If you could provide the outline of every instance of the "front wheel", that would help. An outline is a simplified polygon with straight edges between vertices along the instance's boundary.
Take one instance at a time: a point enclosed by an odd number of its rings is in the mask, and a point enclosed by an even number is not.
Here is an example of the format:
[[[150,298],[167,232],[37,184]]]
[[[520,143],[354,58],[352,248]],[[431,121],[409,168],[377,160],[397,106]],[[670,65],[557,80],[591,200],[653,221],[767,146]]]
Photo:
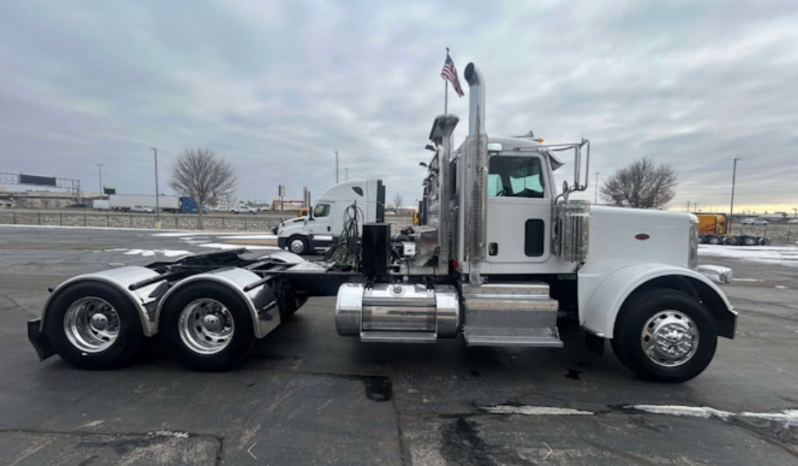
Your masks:
[[[252,318],[244,302],[234,291],[219,283],[197,282],[186,286],[176,292],[164,305],[162,323],[165,341],[172,349],[182,363],[191,368],[203,371],[221,371],[228,370],[244,360],[254,344],[254,332]]]
[[[300,255],[308,254],[310,249],[307,239],[301,236],[296,235],[289,238],[288,244],[288,248],[291,252],[295,254]]]
[[[708,310],[695,298],[683,292],[664,289],[654,289],[640,292],[625,303],[616,321],[613,347],[621,362],[643,378],[665,382],[684,382],[697,376],[706,369],[713,357],[717,346],[717,330],[715,322]]]
[[[77,368],[91,370],[103,370],[117,368],[129,363],[139,351],[143,342],[143,336],[139,314],[132,303],[120,291],[105,283],[91,282],[73,284],[59,293],[53,300],[45,317],[45,331],[54,351],[63,359]]]

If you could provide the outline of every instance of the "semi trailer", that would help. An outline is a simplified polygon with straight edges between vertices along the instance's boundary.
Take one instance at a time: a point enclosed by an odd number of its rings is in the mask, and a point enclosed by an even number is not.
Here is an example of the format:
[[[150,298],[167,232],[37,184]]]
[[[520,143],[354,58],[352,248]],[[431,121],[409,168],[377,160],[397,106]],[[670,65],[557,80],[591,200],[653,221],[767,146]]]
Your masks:
[[[431,344],[442,338],[460,338],[469,346],[562,348],[558,326],[572,320],[583,329],[588,347],[599,355],[609,345],[623,364],[644,378],[678,383],[699,375],[714,357],[718,337],[734,338],[738,315],[720,288],[697,269],[698,223],[693,214],[593,206],[572,196],[587,187],[591,143],[546,144],[532,139],[489,136],[486,131],[484,77],[472,62],[463,73],[470,88],[468,135],[456,150],[451,136],[460,119],[448,113],[435,117],[429,137],[435,151],[423,182],[424,218],[401,243],[391,242],[390,225],[383,222],[366,222],[355,203],[345,209],[346,225],[326,261],[311,262],[286,250],[264,255],[242,249],[190,256],[143,266],[127,266],[73,277],[52,290],[40,317],[28,323],[29,338],[42,360],[56,353],[79,369],[117,368],[130,361],[147,340],[157,334],[184,364],[198,370],[226,370],[241,362],[257,340],[265,338],[312,296],[336,296],[334,317],[337,334],[367,342]],[[557,189],[553,173],[564,165],[560,157],[569,153],[573,160],[573,179]]]
[[[763,245],[770,245],[769,239],[765,236],[743,234],[733,235],[728,227],[728,215],[719,213],[695,213],[699,223],[699,242],[703,244],[724,245],[744,245],[748,246]]]

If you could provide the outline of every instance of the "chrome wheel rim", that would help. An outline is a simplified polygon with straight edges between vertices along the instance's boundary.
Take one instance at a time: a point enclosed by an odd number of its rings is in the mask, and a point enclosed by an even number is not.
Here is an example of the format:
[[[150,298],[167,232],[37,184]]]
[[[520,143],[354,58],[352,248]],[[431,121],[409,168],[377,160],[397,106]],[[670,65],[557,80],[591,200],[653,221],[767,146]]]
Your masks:
[[[110,303],[98,297],[84,297],[72,303],[67,310],[64,316],[64,328],[66,337],[74,347],[85,353],[98,353],[104,351],[114,344],[119,335],[120,324],[118,312]]]
[[[180,315],[178,325],[181,339],[188,349],[196,353],[209,355],[218,353],[228,346],[233,336],[235,328],[233,317],[228,308],[218,301],[208,298],[203,298],[192,302],[183,309]]]
[[[662,367],[676,367],[687,363],[696,353],[699,343],[699,331],[693,320],[681,311],[673,310],[664,310],[657,313],[647,321],[642,330],[641,337],[641,343],[643,351],[652,362]]]
[[[298,254],[304,251],[305,247],[304,241],[300,239],[293,239],[290,244],[290,248],[292,252]]]

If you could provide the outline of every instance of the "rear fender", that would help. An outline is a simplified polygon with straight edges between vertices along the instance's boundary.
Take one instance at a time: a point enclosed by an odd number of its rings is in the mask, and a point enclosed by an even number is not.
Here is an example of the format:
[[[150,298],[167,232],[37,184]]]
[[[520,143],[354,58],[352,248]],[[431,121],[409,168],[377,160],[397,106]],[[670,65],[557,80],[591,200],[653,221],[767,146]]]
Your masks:
[[[58,295],[76,284],[98,282],[107,284],[118,290],[124,297],[130,300],[139,315],[143,334],[148,337],[154,335],[156,331],[156,324],[151,317],[154,313],[159,298],[165,290],[166,285],[164,280],[157,280],[146,286],[133,290],[129,289],[133,284],[157,278],[160,274],[150,269],[139,266],[127,266],[118,268],[76,276],[60,284],[51,294],[46,301],[42,314],[39,331],[43,331],[46,318],[53,301]]]
[[[588,331],[603,338],[612,338],[617,317],[623,305],[630,296],[639,291],[654,288],[673,289],[688,293],[700,300],[715,318],[720,336],[733,338],[736,330],[737,313],[725,295],[717,285],[701,274],[692,270],[663,264],[634,264],[617,269],[602,279],[589,294],[583,290],[580,281],[580,325]]]
[[[281,323],[278,305],[273,291],[269,285],[263,282],[260,276],[250,271],[239,268],[228,268],[195,275],[184,279],[174,285],[163,297],[157,307],[155,322],[159,322],[164,308],[168,306],[170,298],[178,291],[190,286],[197,286],[203,283],[212,282],[222,284],[237,294],[244,303],[252,319],[254,336],[259,339],[264,337]]]

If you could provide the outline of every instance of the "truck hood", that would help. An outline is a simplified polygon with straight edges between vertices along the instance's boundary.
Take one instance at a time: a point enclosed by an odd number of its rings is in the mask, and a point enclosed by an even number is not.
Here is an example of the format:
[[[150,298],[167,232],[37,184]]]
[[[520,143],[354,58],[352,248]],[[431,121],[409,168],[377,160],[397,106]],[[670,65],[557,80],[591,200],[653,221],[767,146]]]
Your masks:
[[[633,261],[645,261],[684,267],[689,267],[691,226],[697,223],[697,218],[692,214],[677,212],[602,206],[592,206],[591,211],[589,233],[589,249],[586,267],[595,262],[619,260],[626,262]]]

